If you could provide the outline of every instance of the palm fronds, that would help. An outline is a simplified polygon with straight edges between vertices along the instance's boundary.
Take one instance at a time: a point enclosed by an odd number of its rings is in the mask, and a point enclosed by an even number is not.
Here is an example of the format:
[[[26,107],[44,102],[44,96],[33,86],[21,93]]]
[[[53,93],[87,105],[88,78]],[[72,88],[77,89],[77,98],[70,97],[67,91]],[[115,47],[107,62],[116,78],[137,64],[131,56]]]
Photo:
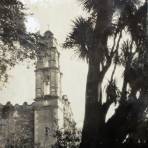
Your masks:
[[[63,48],[71,48],[76,47],[76,53],[78,53],[81,59],[82,57],[83,59],[88,57],[88,53],[90,52],[89,49],[91,48],[93,39],[93,24],[91,20],[89,19],[85,19],[82,17],[80,17],[78,18],[74,21],[73,22],[74,26],[73,29],[69,35],[66,39],[66,40],[63,46],[65,47]]]

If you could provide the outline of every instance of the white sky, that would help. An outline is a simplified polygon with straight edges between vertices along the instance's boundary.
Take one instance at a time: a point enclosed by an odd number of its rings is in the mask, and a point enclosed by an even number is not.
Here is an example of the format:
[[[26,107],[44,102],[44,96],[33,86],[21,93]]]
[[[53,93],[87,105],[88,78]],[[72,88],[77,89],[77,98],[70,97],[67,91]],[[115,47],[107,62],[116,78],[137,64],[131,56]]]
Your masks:
[[[77,0],[22,0],[27,6],[29,12],[33,13],[33,15],[27,17],[27,27],[28,31],[39,31],[43,32],[49,29],[53,32],[60,45],[65,39],[66,35],[70,30],[72,26],[72,20],[77,16],[82,15],[86,15],[82,11],[80,4]],[[75,119],[79,126],[81,126],[83,122],[84,110],[85,87],[87,71],[87,64],[77,59],[73,52],[65,50],[60,49],[61,53],[61,70],[63,73],[63,94],[67,94],[71,103],[71,104]],[[9,81],[6,87],[0,90],[0,103],[4,103],[11,100],[12,103],[22,103],[25,101],[32,102],[35,96],[35,84],[34,69],[32,64],[26,63],[18,65],[12,70]],[[29,69],[25,68],[29,65]]]

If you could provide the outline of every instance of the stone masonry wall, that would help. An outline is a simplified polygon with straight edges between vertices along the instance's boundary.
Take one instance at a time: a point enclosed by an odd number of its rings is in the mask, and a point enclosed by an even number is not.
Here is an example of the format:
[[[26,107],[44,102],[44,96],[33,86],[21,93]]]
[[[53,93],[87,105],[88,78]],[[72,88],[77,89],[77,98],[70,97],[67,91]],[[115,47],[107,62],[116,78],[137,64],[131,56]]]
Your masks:
[[[33,106],[26,103],[25,103],[22,105],[17,105],[13,106],[9,101],[6,105],[0,105],[0,148],[14,147],[17,148],[33,148],[34,130],[34,117]]]

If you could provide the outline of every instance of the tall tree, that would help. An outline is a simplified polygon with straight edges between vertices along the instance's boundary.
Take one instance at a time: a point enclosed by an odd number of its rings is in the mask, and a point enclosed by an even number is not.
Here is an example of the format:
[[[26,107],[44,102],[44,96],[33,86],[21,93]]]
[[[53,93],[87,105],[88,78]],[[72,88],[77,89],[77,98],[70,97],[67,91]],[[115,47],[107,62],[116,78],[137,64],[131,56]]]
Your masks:
[[[134,0],[121,1],[117,0],[114,1],[110,0],[81,0],[82,3],[85,9],[89,12],[90,16],[87,18],[80,17],[74,21],[74,27],[72,31],[67,38],[64,44],[64,47],[69,48],[76,47],[77,51],[82,59],[86,59],[88,63],[88,70],[86,90],[86,95],[85,116],[82,137],[81,148],[84,147],[93,148],[97,147],[100,143],[106,142],[104,132],[105,134],[105,120],[107,112],[111,104],[117,100],[117,95],[116,86],[112,79],[111,84],[108,88],[109,92],[111,92],[110,88],[114,88],[111,94],[108,93],[105,104],[103,103],[102,90],[101,88],[104,77],[106,73],[114,59],[116,62],[119,52],[119,47],[121,40],[123,31],[127,25],[124,19],[127,21],[126,14],[135,12],[137,8],[138,1]],[[116,8],[120,8],[120,16],[119,20],[114,22],[113,20]],[[112,37],[113,43],[112,47],[109,47],[108,44],[109,37]]]

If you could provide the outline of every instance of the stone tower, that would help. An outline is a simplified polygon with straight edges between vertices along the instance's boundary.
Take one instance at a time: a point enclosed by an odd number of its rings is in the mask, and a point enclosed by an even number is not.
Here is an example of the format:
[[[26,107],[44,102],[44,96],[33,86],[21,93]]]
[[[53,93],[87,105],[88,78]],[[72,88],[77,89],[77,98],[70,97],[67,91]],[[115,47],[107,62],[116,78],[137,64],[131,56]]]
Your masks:
[[[53,135],[57,127],[62,127],[63,123],[62,119],[63,117],[62,108],[61,85],[61,75],[59,63],[59,53],[56,47],[55,38],[54,40],[53,34],[49,31],[48,31],[44,33],[40,42],[42,48],[38,54],[37,58],[36,73],[36,97],[35,102],[34,123],[34,137],[35,147],[38,148],[51,148],[51,146],[55,143],[55,139]]]

